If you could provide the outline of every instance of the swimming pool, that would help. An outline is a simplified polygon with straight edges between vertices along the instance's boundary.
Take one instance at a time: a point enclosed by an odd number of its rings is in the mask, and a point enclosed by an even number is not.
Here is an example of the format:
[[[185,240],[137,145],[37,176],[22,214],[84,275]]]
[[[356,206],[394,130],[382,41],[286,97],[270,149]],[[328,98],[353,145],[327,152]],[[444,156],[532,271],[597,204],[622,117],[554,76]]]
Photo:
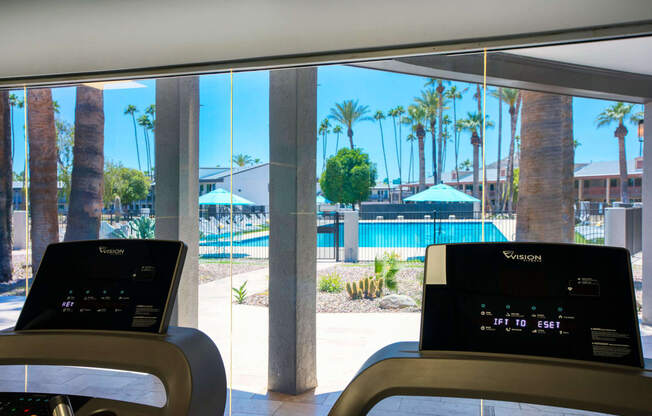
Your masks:
[[[359,247],[423,247],[436,243],[440,244],[470,242],[479,242],[482,238],[482,225],[480,221],[440,222],[436,223],[432,221],[414,222],[391,222],[374,221],[372,222],[359,222]],[[484,226],[485,232],[485,242],[504,242],[508,240],[492,222],[486,222]],[[236,239],[234,246],[267,247],[269,240],[269,236],[259,236],[261,237]],[[334,243],[334,234],[317,234],[317,247],[332,247]],[[223,247],[230,245],[228,238],[216,241],[212,236],[207,236],[199,245]],[[343,224],[340,224],[339,243],[340,248],[344,246]]]

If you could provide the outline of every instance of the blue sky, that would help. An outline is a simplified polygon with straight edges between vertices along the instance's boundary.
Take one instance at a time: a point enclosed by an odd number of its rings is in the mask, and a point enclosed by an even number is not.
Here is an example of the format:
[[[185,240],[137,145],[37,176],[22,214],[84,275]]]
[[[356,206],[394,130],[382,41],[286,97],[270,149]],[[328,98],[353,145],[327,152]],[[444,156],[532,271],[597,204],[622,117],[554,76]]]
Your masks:
[[[372,116],[376,110],[386,111],[400,104],[407,108],[425,85],[426,78],[337,65],[320,67],[318,73],[318,122],[327,117],[334,103],[349,99],[358,99],[360,104],[368,105]],[[234,73],[234,154],[243,153],[265,161],[269,160],[268,132],[269,126],[268,71]],[[200,164],[203,167],[229,164],[229,74],[200,76]],[[142,112],[148,105],[155,103],[155,80],[137,81],[145,87],[138,88],[105,90],[105,158],[132,167],[137,167],[133,125],[130,117],[122,115],[127,104],[133,104]],[[614,126],[599,129],[595,127],[595,116],[613,102],[575,97],[573,102],[574,122],[574,136],[581,144],[576,152],[576,163],[603,160],[617,160],[617,142],[613,135]],[[385,178],[385,174],[378,122],[364,121],[354,126],[354,143],[365,150],[378,166],[379,178]],[[61,109],[59,117],[74,123],[75,87],[53,88],[53,98],[59,102]],[[14,109],[16,143],[14,171],[23,171],[24,153],[23,109]],[[390,176],[395,179],[398,175],[392,122],[390,117],[382,122]],[[473,95],[475,86],[463,83],[454,83],[460,88],[470,87],[457,106],[458,119],[468,112],[475,112],[477,108]],[[626,139],[627,157],[632,158],[640,154],[636,126],[628,124],[629,133]],[[495,162],[497,155],[497,127],[487,131],[486,163]],[[462,131],[459,161],[473,158],[468,133]],[[506,105],[503,109],[503,137],[502,154],[507,155],[509,143],[509,116]],[[498,100],[487,96],[487,114],[498,125]],[[410,151],[409,144],[403,141],[403,177],[407,179]],[[336,138],[333,133],[327,137],[327,156],[335,152]],[[431,153],[430,140],[426,140],[426,170],[428,175],[432,175],[432,167],[428,160]],[[454,169],[452,143],[447,153],[446,170]],[[317,169],[321,172],[322,156],[322,143],[320,138],[317,145]],[[141,128],[137,133],[141,151],[141,163],[144,167],[144,147]],[[339,148],[348,144],[345,132],[339,138]],[[23,91],[11,91],[22,98]],[[407,127],[403,126],[403,140],[407,134]],[[635,111],[641,111],[643,106],[637,105]]]

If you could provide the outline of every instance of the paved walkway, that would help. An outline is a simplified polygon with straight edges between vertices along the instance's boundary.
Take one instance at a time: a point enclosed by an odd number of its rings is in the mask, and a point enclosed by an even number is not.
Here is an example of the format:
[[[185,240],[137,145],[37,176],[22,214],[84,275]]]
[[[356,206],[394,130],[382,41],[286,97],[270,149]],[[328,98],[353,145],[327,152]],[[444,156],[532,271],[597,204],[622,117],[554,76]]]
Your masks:
[[[200,285],[200,329],[207,333],[218,346],[229,369],[230,356],[233,364],[233,415],[273,415],[280,416],[303,415],[326,415],[342,390],[369,356],[378,349],[392,342],[418,340],[420,315],[416,313],[317,314],[317,376],[320,384],[315,390],[299,396],[291,396],[270,392],[266,390],[268,322],[267,308],[244,305],[231,305],[227,278]],[[4,366],[0,372],[0,391],[22,391],[27,383],[27,391],[55,392],[113,398],[160,406],[166,401],[162,384],[153,376],[126,372],[70,367],[29,366],[27,380],[25,384],[25,366]],[[379,403],[369,414],[379,416],[412,416],[435,415],[473,416],[480,415],[480,400],[431,397],[392,397]],[[517,403],[484,401],[482,414],[497,416],[537,416],[590,415],[594,413]],[[267,290],[268,272],[266,268],[234,276],[233,287],[239,286],[246,280],[249,294]],[[20,297],[0,297],[0,328],[13,325],[24,300]],[[652,326],[642,326],[644,355],[652,357]],[[231,307],[233,314],[233,352],[229,351],[229,326]],[[319,263],[318,269],[330,267],[333,263]]]

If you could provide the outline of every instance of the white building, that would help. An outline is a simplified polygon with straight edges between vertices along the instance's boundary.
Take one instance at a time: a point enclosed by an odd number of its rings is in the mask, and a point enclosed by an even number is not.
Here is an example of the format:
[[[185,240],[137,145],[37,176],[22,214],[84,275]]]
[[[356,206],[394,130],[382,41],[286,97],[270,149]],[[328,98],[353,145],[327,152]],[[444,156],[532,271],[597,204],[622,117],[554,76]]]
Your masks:
[[[255,203],[255,205],[265,206],[267,210],[269,207],[269,162],[257,165],[239,168],[233,170],[233,193]],[[230,169],[226,168],[201,168],[200,173],[199,182],[200,186],[199,193],[200,196],[217,188],[221,188],[229,191],[231,190]]]

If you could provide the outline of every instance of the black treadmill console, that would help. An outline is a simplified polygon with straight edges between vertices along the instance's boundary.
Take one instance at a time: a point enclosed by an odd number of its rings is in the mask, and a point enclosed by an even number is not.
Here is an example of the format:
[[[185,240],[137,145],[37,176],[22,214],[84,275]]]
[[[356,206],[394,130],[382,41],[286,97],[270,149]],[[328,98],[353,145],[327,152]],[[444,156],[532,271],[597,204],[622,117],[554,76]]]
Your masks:
[[[15,330],[73,329],[113,330],[158,333],[166,333],[187,249],[184,243],[176,241],[144,240],[130,240],[124,239],[71,242],[52,244],[46,250],[32,286],[16,325]]]
[[[544,356],[643,367],[643,363],[631,270],[630,255],[626,249],[583,245],[531,243],[473,243],[429,246],[426,253],[425,280],[420,345],[421,350],[469,351]]]

